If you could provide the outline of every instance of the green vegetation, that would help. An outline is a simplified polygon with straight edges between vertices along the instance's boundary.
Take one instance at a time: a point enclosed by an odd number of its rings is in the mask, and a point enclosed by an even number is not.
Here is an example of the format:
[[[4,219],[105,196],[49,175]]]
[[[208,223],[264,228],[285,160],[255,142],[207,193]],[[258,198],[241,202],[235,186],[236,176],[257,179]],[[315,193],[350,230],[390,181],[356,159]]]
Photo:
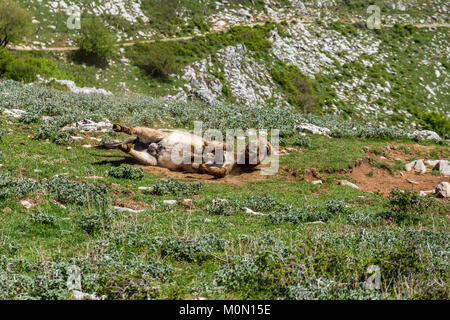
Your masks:
[[[16,43],[20,41],[25,37],[30,36],[32,29],[31,18],[31,14],[19,6],[15,1],[9,0],[3,0],[0,4],[0,47],[6,47],[10,43]]]
[[[125,166],[121,166],[115,167],[108,171],[108,175],[119,179],[142,180],[141,179],[143,178],[144,174],[142,169],[136,169],[132,167],[129,165],[123,165]]]
[[[223,125],[284,127],[286,146],[293,146],[298,134],[292,131],[293,123],[310,122],[333,128],[370,128],[333,117],[314,117],[268,108],[256,112],[236,106],[225,105],[204,109],[202,104],[166,102],[142,97],[130,98],[79,95],[36,86],[32,87],[10,81],[1,81],[0,86],[0,108],[26,108],[30,113],[19,120],[0,115],[2,125],[11,120],[1,141],[0,210],[0,297],[6,299],[70,299],[71,295],[67,288],[67,280],[74,267],[80,268],[83,292],[105,295],[107,299],[184,299],[198,297],[232,299],[448,299],[448,255],[444,254],[449,250],[448,217],[442,214],[449,211],[448,203],[430,196],[418,198],[417,193],[394,191],[389,198],[376,193],[367,193],[335,184],[344,170],[353,167],[356,160],[369,156],[371,150],[383,154],[384,147],[398,145],[398,150],[409,150],[410,157],[415,157],[415,142],[385,131],[364,134],[358,140],[352,137],[332,138],[308,135],[309,148],[280,158],[280,171],[274,176],[226,182],[218,180],[199,183],[188,174],[182,180],[168,179],[166,175],[150,169],[143,171],[142,179],[132,180],[109,176],[108,172],[137,172],[129,164],[130,158],[120,151],[82,148],[91,135],[106,139],[110,134],[73,132],[85,138],[72,142],[70,151],[66,146],[31,138],[37,135],[52,137],[62,124],[84,118],[117,120],[121,123],[154,124],[164,121],[166,126],[189,128],[193,120],[204,119],[208,127],[216,125],[216,118],[222,118]],[[381,287],[372,291],[366,285],[370,266],[380,267]],[[444,157],[448,156],[448,146],[428,143],[426,153]],[[312,172],[323,179],[324,185],[314,185],[304,180],[303,174]],[[164,205],[163,200],[190,197],[191,204]],[[41,115],[55,116],[49,123],[30,115],[34,109]],[[133,212],[113,210],[118,205],[137,209]],[[19,202],[26,199],[34,206],[27,210]],[[104,176],[94,183],[90,179],[94,176]]]
[[[58,69],[54,62],[46,58],[41,54],[26,53],[22,54],[13,54],[4,48],[0,48],[0,77],[20,81],[27,82],[25,83],[36,81],[38,75],[48,78],[52,77],[60,79],[65,79],[69,78],[65,73]]]
[[[107,29],[99,19],[95,17],[90,17],[83,20],[81,26],[81,34],[77,41],[79,49],[75,54],[74,57],[77,61],[86,63],[100,67],[104,67],[108,65],[108,60],[114,57],[115,53],[114,45],[116,40],[111,31]]]

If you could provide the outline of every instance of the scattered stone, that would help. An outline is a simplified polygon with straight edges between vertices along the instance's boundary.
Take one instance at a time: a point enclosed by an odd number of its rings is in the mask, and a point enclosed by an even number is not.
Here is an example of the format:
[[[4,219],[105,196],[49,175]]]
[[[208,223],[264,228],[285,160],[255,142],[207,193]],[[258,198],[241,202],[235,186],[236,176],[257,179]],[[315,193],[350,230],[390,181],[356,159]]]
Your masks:
[[[104,179],[104,177],[100,176],[87,176],[84,178],[89,179],[96,179],[96,180],[100,179]]]
[[[315,221],[311,222],[303,223],[306,225],[310,225],[321,224],[325,224],[325,222],[321,221]]]
[[[418,185],[419,183],[415,181],[408,179],[407,178],[407,182],[411,184]]]
[[[438,170],[442,175],[446,176],[450,176],[450,164],[448,160],[439,160],[434,167],[433,170]]]
[[[419,196],[426,196],[426,195],[434,193],[434,190],[428,190],[426,191],[422,190],[420,191],[419,192]]]
[[[72,151],[72,147],[67,147],[66,150],[70,151],[71,149]]]
[[[409,172],[410,171],[413,169],[416,163],[416,161],[412,161],[414,162],[411,162],[407,164],[405,164],[404,169]]]
[[[295,126],[295,129],[301,131],[310,132],[308,133],[316,134],[329,137],[330,129],[322,127],[319,127],[315,125],[306,123],[305,123]]]
[[[96,122],[89,119],[85,119],[64,127],[63,126],[62,130],[69,130],[76,129],[82,131],[96,131],[105,132],[109,131],[112,127],[112,124],[107,120],[106,120],[102,122]]]
[[[249,208],[243,208],[244,211],[249,214],[257,215],[261,216],[265,216],[265,214],[260,212],[256,212],[252,210]]]
[[[66,206],[62,204],[57,201],[54,200],[53,203],[59,206],[60,208],[64,209],[68,208]]]
[[[148,191],[152,191],[153,189],[153,187],[148,187],[140,186],[142,187],[138,187],[138,190]]]
[[[92,145],[82,145],[83,148],[92,148]]]
[[[124,211],[134,213],[138,213],[146,211],[144,210],[137,210],[125,207],[115,206],[113,208],[119,211]]]
[[[426,173],[426,168],[423,162],[423,160],[417,160],[415,163],[414,168],[416,172],[425,173]]]
[[[437,165],[438,164],[440,160],[427,160],[423,162],[425,163],[425,165],[429,166],[433,166],[433,167]]]
[[[340,180],[339,183],[339,185],[348,186],[359,190],[359,187],[356,185],[346,180]]]
[[[408,137],[417,137],[421,139],[428,140],[436,140],[440,141],[441,139],[439,135],[436,132],[428,130],[416,130],[408,134]]]
[[[72,293],[74,299],[77,300],[102,300],[106,299],[106,296],[103,296],[99,297],[95,294],[90,294],[82,292],[77,290],[73,290]]]
[[[177,200],[163,200],[163,203],[169,205],[175,205],[177,202]]]
[[[195,207],[193,203],[192,199],[182,199],[184,200],[180,203],[183,205],[191,209]]]
[[[322,180],[315,180],[311,182],[311,183],[315,185],[322,184],[323,184]]]
[[[4,109],[3,112],[3,114],[11,116],[15,118],[19,118],[24,114],[27,112],[25,110],[17,109]]]
[[[27,209],[29,209],[33,207],[34,205],[34,204],[26,200],[21,200],[20,202],[22,206],[26,208]]]
[[[436,195],[441,198],[449,198],[450,196],[450,183],[446,182],[442,182],[438,184],[435,190]]]

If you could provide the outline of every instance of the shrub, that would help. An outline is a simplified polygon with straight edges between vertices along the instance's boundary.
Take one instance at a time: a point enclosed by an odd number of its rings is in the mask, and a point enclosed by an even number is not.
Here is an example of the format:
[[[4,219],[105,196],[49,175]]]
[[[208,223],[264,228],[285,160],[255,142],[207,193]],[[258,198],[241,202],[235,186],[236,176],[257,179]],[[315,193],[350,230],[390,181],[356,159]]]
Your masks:
[[[54,216],[52,215],[47,214],[39,212],[35,213],[34,213],[29,216],[30,221],[36,224],[50,225],[54,225],[56,220]]]
[[[3,136],[6,134],[6,130],[2,128],[0,130],[0,141],[1,141]]]
[[[19,6],[15,1],[9,0],[3,0],[0,4],[0,47],[6,47],[10,42],[14,43],[15,42],[20,41],[31,33],[32,27],[31,18],[31,14],[24,9]]]
[[[42,183],[31,179],[25,178],[13,178],[8,175],[4,175],[0,174],[0,198],[5,198],[10,195],[14,196],[18,198],[21,198],[31,193],[38,192],[44,187]]]
[[[309,137],[300,135],[302,136],[297,137],[294,142],[293,144],[296,146],[305,148],[309,148],[311,145],[311,141]]]
[[[425,130],[432,130],[436,132],[444,138],[449,135],[450,135],[450,119],[446,116],[442,114],[435,112],[428,112],[430,113],[426,113],[421,117],[420,122]]]
[[[60,145],[67,145],[73,143],[73,139],[72,139],[70,134],[66,131],[57,132],[54,138],[54,143]]]
[[[437,208],[438,204],[435,199],[428,196],[420,196],[416,191],[410,190],[401,190],[397,188],[392,190],[389,198],[389,207],[392,211],[401,213],[418,214],[424,214],[433,212]]]
[[[174,53],[168,47],[163,44],[156,43],[149,46],[137,47],[136,52],[139,52],[134,55],[134,63],[145,72],[148,76],[152,77],[167,78],[171,74],[177,72],[178,69]]]
[[[109,176],[120,179],[140,180],[144,177],[144,173],[142,169],[138,168],[133,168],[132,166],[128,165],[123,165],[125,166],[114,167],[109,170],[108,173]]]
[[[337,214],[345,212],[345,211],[347,208],[345,201],[341,200],[329,200],[325,205],[328,212],[332,214]]]
[[[197,194],[203,185],[202,183],[188,183],[178,180],[170,179],[163,182],[156,184],[152,187],[151,193],[155,195],[169,195],[184,196],[193,195]]]
[[[209,214],[220,215],[230,216],[231,215],[235,212],[234,207],[231,201],[227,199],[213,199],[211,204],[206,207],[206,210]]]
[[[177,260],[195,261],[196,256],[200,253],[210,253],[217,250],[223,250],[228,241],[221,238],[215,233],[207,233],[209,234],[204,234],[196,238],[187,237],[177,238],[170,236],[163,238],[159,238],[155,239],[157,246],[160,247],[161,254],[164,256],[171,256]]]
[[[107,194],[108,190],[105,185],[93,184],[89,184],[58,177],[52,177],[47,184],[47,188],[52,191],[58,201],[64,204],[93,205],[104,206],[107,202]]]
[[[65,79],[69,78],[63,71],[59,70],[57,66],[51,61],[34,53],[15,53],[14,55],[5,49],[0,47],[0,77],[20,81],[27,82],[25,83],[36,81],[38,74],[44,77],[54,77],[60,79]]]
[[[236,202],[239,204],[240,208],[246,207],[256,211],[268,212],[272,210],[279,204],[273,197],[269,196],[250,196],[246,198]]]
[[[83,214],[80,218],[78,222],[79,227],[83,230],[90,234],[102,229],[108,229],[112,220],[117,213],[117,211],[109,210],[105,212],[96,212],[87,214]]]
[[[271,69],[271,75],[274,81],[282,88],[286,95],[288,102],[302,111],[306,113],[311,113],[315,111],[320,111],[319,108],[321,106],[322,102],[317,98],[313,81],[306,76],[295,66],[289,66],[282,64]]]
[[[298,224],[307,222],[322,221],[327,221],[330,217],[330,214],[318,211],[301,210],[290,205],[279,205],[274,211],[270,212],[268,217],[272,223],[288,222],[294,224]]]
[[[91,17],[86,19],[82,22],[81,33],[77,41],[79,48],[75,55],[76,60],[101,67],[104,67],[108,65],[108,59],[114,58],[115,52],[114,44],[116,40],[112,33],[111,33],[97,17]]]

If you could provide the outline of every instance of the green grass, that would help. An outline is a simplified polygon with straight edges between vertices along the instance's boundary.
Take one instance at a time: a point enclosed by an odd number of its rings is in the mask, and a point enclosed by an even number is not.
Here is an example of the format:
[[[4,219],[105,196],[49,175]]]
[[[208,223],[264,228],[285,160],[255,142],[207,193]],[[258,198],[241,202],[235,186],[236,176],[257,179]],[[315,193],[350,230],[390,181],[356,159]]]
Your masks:
[[[87,149],[80,146],[92,140],[77,141],[69,151],[67,147],[30,138],[38,125],[25,126],[14,120],[0,142],[2,153],[0,174],[44,180],[58,174],[72,180],[102,185],[107,188],[108,206],[124,202],[146,207],[146,211],[137,213],[119,212],[110,216],[98,214],[106,210],[90,202],[79,205],[68,203],[65,210],[54,202],[56,193],[48,191],[34,192],[23,197],[37,203],[31,210],[24,209],[17,198],[8,196],[0,201],[0,239],[5,243],[0,256],[8,258],[10,274],[25,277],[21,287],[9,278],[1,278],[2,298],[27,297],[61,299],[70,297],[65,283],[68,269],[74,264],[81,268],[83,291],[107,295],[109,299],[132,298],[184,299],[198,297],[229,299],[301,298],[298,285],[306,288],[306,298],[324,298],[333,299],[352,298],[419,299],[448,298],[446,258],[439,253],[448,248],[448,217],[437,214],[446,210],[443,206],[429,214],[398,213],[389,209],[389,201],[385,197],[334,184],[336,173],[353,165],[356,159],[368,156],[367,151],[384,148],[386,140],[356,140],[310,136],[310,148],[281,157],[281,169],[278,175],[240,184],[204,182],[201,188],[184,195],[168,194],[158,195],[138,190],[138,186],[151,186],[167,179],[164,175],[145,171],[141,181],[112,177],[107,174],[114,167],[133,163],[129,157],[119,151]],[[268,217],[250,215],[241,210],[244,206],[267,213],[287,205],[309,212],[326,212],[328,217],[323,224],[275,222]],[[361,288],[366,278],[366,269],[374,263],[382,269],[382,288],[378,291],[368,291]],[[219,215],[207,210],[213,199],[231,199],[231,215]],[[313,185],[303,180],[302,173],[312,170],[326,177],[324,185]],[[164,199],[181,199],[193,198],[194,210],[179,204],[173,206],[162,205]],[[108,285],[114,282],[121,288],[133,282],[136,287],[120,293]],[[316,286],[319,278],[332,283],[328,290]],[[88,217],[100,228],[86,232]],[[342,200],[346,207],[330,205],[330,200]],[[53,223],[39,223],[49,215],[53,216]],[[296,270],[301,264],[307,268],[299,276]],[[88,176],[103,176],[102,180],[91,180]],[[296,178],[286,179],[291,172],[297,172]],[[390,141],[389,143],[413,144],[405,141]],[[40,274],[39,282],[29,277]],[[185,183],[197,183],[186,176]],[[446,149],[436,145],[436,153]],[[443,285],[431,284],[432,278]],[[41,218],[30,218],[32,213]],[[274,200],[265,202],[267,196]],[[184,188],[182,183],[177,190]]]

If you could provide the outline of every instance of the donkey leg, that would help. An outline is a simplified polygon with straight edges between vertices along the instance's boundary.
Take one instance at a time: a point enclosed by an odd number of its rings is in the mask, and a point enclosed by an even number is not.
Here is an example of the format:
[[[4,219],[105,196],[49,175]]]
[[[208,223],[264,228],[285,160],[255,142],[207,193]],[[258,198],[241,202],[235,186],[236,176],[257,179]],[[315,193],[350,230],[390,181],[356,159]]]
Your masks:
[[[135,135],[145,141],[149,140],[152,141],[159,141],[166,137],[167,135],[168,134],[159,130],[141,127],[133,127],[123,126],[118,124],[114,124],[113,126],[113,130],[117,132],[122,132],[131,135]]]
[[[146,151],[137,151],[129,145],[125,144],[120,145],[120,149],[124,152],[128,154],[138,161],[139,163],[150,166],[156,166],[157,164],[157,159]]]

